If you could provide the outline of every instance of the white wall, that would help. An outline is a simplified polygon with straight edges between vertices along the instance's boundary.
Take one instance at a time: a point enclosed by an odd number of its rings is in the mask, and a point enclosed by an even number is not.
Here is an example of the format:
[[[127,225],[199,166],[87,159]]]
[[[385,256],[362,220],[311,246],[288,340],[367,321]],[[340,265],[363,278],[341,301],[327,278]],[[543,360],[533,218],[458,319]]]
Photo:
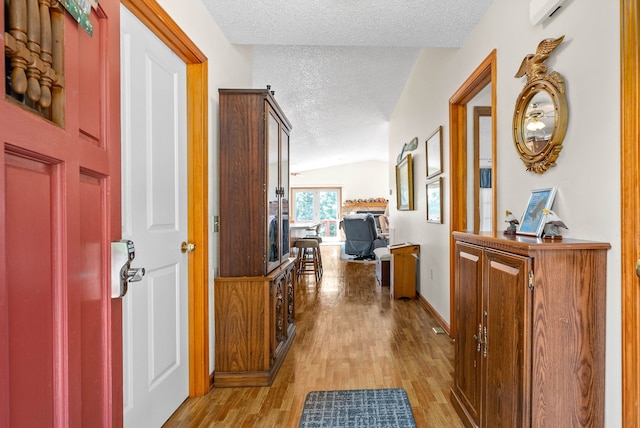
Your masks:
[[[302,171],[301,175],[291,176],[290,187],[321,187],[325,186],[336,187],[342,187],[342,200],[354,199],[383,198],[390,199],[389,191],[390,181],[388,163],[379,161],[367,161],[326,168]],[[395,207],[395,198],[392,203]]]
[[[209,122],[209,212],[211,216],[218,213],[218,123],[218,88],[251,88],[252,73],[251,48],[230,44],[200,0],[157,0],[178,25],[208,58]],[[209,368],[211,373],[215,367],[215,345],[213,315],[213,283],[217,272],[218,260],[218,243],[217,234],[213,232],[212,221],[209,226],[209,264],[210,268],[209,277],[209,329],[210,355]]]
[[[446,321],[450,321],[449,304],[450,279],[449,274],[450,211],[448,205],[450,184],[448,100],[493,49],[497,49],[497,183],[497,215],[508,209],[520,217],[532,189],[554,186],[559,187],[554,209],[570,228],[563,235],[574,238],[610,242],[613,248],[608,252],[606,334],[606,391],[605,418],[607,427],[621,427],[621,320],[619,187],[620,133],[619,2],[591,0],[567,1],[562,9],[544,25],[532,27],[529,21],[528,1],[494,0],[483,19],[461,49],[423,49],[390,121],[390,158],[395,159],[402,142],[417,134],[422,142],[439,124],[444,126],[444,206],[444,225],[425,223],[424,145],[414,153],[414,180],[416,211],[396,212],[391,204],[391,222],[395,225],[397,241],[409,240],[421,244],[420,292]],[[516,98],[526,82],[514,76],[526,54],[533,53],[540,40],[565,34],[565,40],[551,55],[546,64],[564,77],[569,110],[569,122],[563,148],[556,166],[542,175],[527,173],[513,146],[511,123]],[[498,218],[499,229],[504,228],[503,218]]]

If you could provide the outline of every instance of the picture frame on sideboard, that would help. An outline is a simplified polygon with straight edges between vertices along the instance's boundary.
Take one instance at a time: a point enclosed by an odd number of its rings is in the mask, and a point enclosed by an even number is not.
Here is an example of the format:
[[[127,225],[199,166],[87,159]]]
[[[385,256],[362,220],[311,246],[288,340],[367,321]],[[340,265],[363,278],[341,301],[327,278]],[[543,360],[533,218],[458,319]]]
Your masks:
[[[544,228],[544,222],[543,209],[551,210],[557,191],[557,187],[550,187],[534,190],[532,190],[524,212],[517,230],[516,233],[522,235],[527,235],[539,237],[541,236]]]

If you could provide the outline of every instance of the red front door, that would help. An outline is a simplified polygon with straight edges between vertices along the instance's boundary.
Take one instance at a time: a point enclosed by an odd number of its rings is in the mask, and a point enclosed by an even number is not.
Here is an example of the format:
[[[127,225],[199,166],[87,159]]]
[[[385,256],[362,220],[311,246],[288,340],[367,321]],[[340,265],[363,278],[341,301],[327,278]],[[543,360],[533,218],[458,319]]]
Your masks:
[[[4,84],[0,93],[0,379],[0,427],[116,427],[122,425],[122,395],[121,314],[120,301],[110,296],[110,241],[120,239],[120,166],[119,1],[101,0],[97,11],[90,13],[95,33],[90,37],[62,8],[48,8],[48,1],[14,1],[5,3],[0,12],[6,27],[1,51],[18,52],[21,44],[38,59],[39,71],[28,60],[22,65],[7,53],[0,62]],[[25,69],[27,92],[35,88],[39,100],[51,86],[53,116],[40,117],[29,103],[20,103],[21,66]],[[33,23],[38,23],[50,16],[54,34],[52,44],[46,41],[49,30],[42,24],[33,32]],[[47,82],[46,61],[52,50],[55,82]],[[14,98],[5,92],[18,92]]]

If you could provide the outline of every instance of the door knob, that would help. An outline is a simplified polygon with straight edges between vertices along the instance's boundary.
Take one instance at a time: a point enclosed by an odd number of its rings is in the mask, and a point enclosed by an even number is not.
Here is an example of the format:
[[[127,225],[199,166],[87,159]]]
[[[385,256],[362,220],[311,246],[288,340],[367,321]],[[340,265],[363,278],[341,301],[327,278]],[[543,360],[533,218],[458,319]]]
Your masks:
[[[182,242],[181,245],[181,252],[184,253],[195,251],[196,245],[192,243]]]
[[[640,259],[638,259],[636,266],[636,274],[639,278],[640,276]]]

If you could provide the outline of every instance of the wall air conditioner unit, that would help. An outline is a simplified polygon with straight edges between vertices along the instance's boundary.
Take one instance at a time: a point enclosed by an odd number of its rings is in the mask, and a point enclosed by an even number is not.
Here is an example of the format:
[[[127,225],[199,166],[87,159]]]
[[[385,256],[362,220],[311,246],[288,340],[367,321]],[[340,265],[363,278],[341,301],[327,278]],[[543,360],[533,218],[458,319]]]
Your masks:
[[[530,20],[532,25],[538,25],[551,16],[561,7],[565,0],[530,0]]]

